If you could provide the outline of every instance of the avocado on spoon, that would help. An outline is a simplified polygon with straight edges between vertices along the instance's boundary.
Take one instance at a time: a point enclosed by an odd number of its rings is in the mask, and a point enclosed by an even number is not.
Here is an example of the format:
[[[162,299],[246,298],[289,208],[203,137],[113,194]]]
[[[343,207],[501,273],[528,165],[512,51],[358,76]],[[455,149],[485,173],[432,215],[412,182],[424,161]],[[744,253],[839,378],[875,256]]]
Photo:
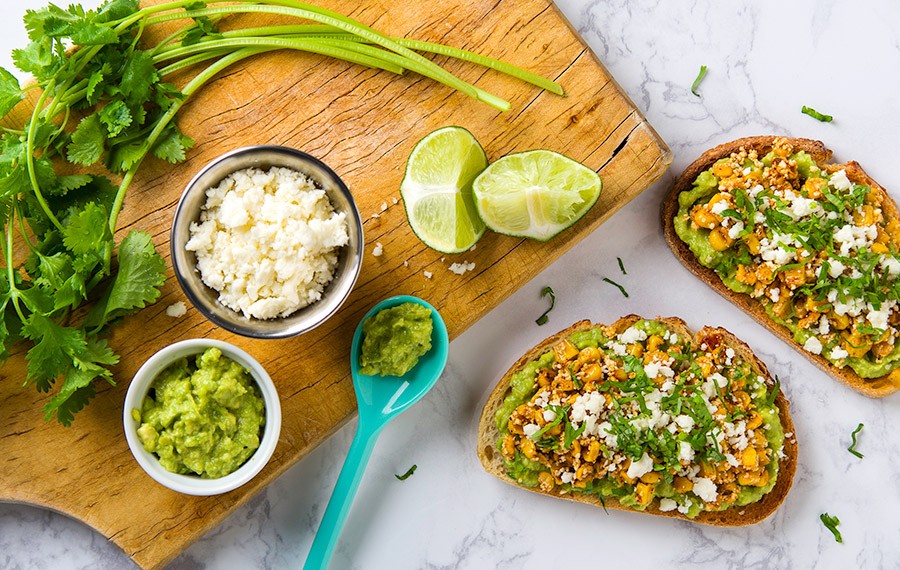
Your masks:
[[[321,523],[304,566],[304,570],[323,569],[327,567],[378,436],[388,422],[422,398],[434,385],[444,369],[447,361],[449,344],[447,329],[438,311],[421,299],[411,296],[395,296],[380,302],[367,312],[356,329],[351,346],[351,373],[357,399],[359,419],[357,429]],[[379,376],[360,373],[360,356],[363,338],[363,324],[379,312],[405,303],[414,303],[430,310],[433,325],[430,350],[420,357],[414,367],[401,376]]]

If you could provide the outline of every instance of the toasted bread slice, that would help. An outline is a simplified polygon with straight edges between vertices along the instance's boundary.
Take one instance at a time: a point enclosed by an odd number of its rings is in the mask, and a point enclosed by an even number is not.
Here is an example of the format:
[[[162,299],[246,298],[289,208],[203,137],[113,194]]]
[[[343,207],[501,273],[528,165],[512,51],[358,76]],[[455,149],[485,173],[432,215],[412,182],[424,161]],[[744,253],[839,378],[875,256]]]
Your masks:
[[[761,157],[771,150],[776,140],[785,137],[767,136],[754,136],[740,139],[723,144],[705,152],[682,172],[662,202],[661,217],[665,238],[671,250],[683,265],[710,287],[737,306],[828,374],[861,394],[874,398],[881,398],[900,390],[900,368],[878,378],[865,379],[857,374],[848,366],[839,368],[822,356],[807,351],[795,341],[791,332],[788,328],[773,321],[766,313],[763,305],[747,294],[735,292],[727,287],[715,271],[699,263],[687,244],[678,237],[673,223],[679,210],[678,195],[691,189],[696,177],[708,169],[719,159],[727,157],[743,148],[748,150],[755,149]],[[900,219],[897,206],[885,189],[869,176],[856,161],[840,164],[829,164],[832,154],[820,141],[798,138],[786,138],[796,151],[806,151],[826,172],[834,172],[843,168],[851,182],[870,186],[874,191],[883,194],[882,209],[886,217]]]
[[[537,487],[522,486],[507,474],[501,451],[496,447],[501,436],[495,422],[495,415],[511,389],[510,384],[512,376],[564,339],[579,331],[584,331],[600,326],[585,320],[576,323],[539,343],[520,358],[503,377],[488,397],[483,409],[479,423],[477,452],[485,471],[510,484],[533,492],[602,507],[681,519],[716,526],[745,526],[759,522],[774,513],[784,500],[792,484],[796,468],[798,448],[787,400],[779,389],[775,401],[784,433],[792,435],[784,438],[783,457],[779,461],[777,479],[773,488],[758,501],[744,506],[733,506],[723,511],[702,511],[692,519],[675,510],[665,512],[658,509],[658,502],[654,501],[642,511],[624,505],[611,496],[601,501],[598,495],[561,492],[558,486],[548,493]],[[774,382],[765,365],[757,358],[746,344],[724,329],[705,327],[696,336],[680,318],[656,318],[672,332],[685,339],[694,339],[714,330],[723,336],[726,346],[731,347],[737,356],[748,362],[756,373],[764,378],[768,385],[773,386]],[[642,318],[635,315],[627,315],[611,325],[616,334],[620,334]]]

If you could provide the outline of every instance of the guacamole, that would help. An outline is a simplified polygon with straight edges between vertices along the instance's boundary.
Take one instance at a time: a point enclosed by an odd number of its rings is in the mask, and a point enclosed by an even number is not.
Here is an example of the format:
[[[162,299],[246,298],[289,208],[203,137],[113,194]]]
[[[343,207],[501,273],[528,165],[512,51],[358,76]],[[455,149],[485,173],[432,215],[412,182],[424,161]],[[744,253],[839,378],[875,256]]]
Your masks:
[[[847,366],[862,378],[880,378],[900,366],[900,220],[890,218],[881,206],[886,198],[880,190],[849,180],[848,169],[823,169],[804,151],[795,152],[786,140],[778,140],[770,153],[760,159],[753,151],[743,150],[721,159],[696,177],[692,188],[678,195],[679,210],[673,221],[676,234],[686,243],[699,263],[713,270],[728,288],[757,300],[772,320],[788,329],[801,347],[841,368]]]
[[[359,358],[360,372],[367,375],[398,376],[404,375],[416,365],[419,359],[431,349],[431,340],[433,329],[432,313],[430,309],[419,304],[408,302],[379,311],[363,323],[363,340]]]
[[[259,446],[262,429],[265,422],[265,405],[259,389],[248,371],[239,364],[224,356],[218,348],[212,347],[196,357],[182,358],[163,370],[154,380],[140,410],[132,410],[132,417],[141,424],[136,432],[145,450],[156,455],[164,468],[174,473],[198,475],[203,478],[216,479],[232,473],[250,458]]]
[[[675,510],[692,519],[703,511],[717,511],[758,501],[775,486],[785,436],[772,390],[735,351],[726,348],[715,330],[694,341],[677,336],[660,321],[640,320],[621,334],[601,326],[575,333],[525,366],[510,379],[510,391],[495,415],[506,472],[521,485],[566,493],[590,494],[618,500],[622,504],[641,511],[655,501],[660,510]],[[592,367],[603,360],[606,372]]]

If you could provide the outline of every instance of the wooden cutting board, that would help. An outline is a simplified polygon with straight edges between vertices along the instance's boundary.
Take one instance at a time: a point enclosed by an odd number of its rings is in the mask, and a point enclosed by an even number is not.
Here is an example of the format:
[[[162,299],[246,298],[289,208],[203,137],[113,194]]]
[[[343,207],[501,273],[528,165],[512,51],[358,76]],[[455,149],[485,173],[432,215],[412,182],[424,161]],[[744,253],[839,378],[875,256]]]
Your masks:
[[[134,228],[151,231],[158,249],[168,259],[168,235],[176,202],[190,177],[216,155],[246,144],[281,144],[301,149],[327,162],[352,189],[365,222],[366,254],[358,285],[342,309],[324,325],[298,338],[278,341],[256,341],[230,335],[207,322],[193,308],[177,320],[165,315],[166,306],[185,299],[170,270],[159,302],[128,319],[111,334],[110,343],[123,357],[115,370],[118,386],[98,385],[98,396],[69,429],[44,421],[40,410],[48,397],[22,387],[25,376],[22,345],[0,371],[0,500],[40,505],[80,519],[121,547],[143,568],[160,568],[329,436],[355,413],[355,400],[349,374],[348,354],[353,330],[364,312],[383,297],[407,293],[427,299],[441,311],[453,339],[656,180],[672,162],[668,149],[549,0],[367,0],[357,3],[323,0],[319,4],[346,13],[390,35],[437,41],[502,59],[560,81],[568,95],[562,98],[477,66],[437,58],[448,70],[512,102],[512,109],[504,114],[413,73],[400,77],[297,52],[261,55],[223,73],[185,107],[179,117],[182,130],[198,142],[185,163],[175,166],[149,161],[130,188],[117,237]],[[249,351],[266,367],[280,391],[284,420],[280,441],[271,462],[255,480],[238,490],[217,497],[199,498],[177,494],[152,481],[138,466],[126,445],[121,425],[123,399],[131,376],[152,353],[177,340],[198,337],[224,339]],[[511,152],[540,148],[558,150],[600,172],[605,185],[600,200],[583,220],[547,244],[487,234],[472,252],[448,257],[423,247],[408,227],[398,190],[407,158],[414,144],[427,133],[446,125],[464,125],[482,143],[491,161]],[[475,269],[459,277],[448,270],[450,262],[475,262]],[[383,256],[370,255],[375,242],[383,244]],[[159,39],[165,31],[150,29],[145,35]]]

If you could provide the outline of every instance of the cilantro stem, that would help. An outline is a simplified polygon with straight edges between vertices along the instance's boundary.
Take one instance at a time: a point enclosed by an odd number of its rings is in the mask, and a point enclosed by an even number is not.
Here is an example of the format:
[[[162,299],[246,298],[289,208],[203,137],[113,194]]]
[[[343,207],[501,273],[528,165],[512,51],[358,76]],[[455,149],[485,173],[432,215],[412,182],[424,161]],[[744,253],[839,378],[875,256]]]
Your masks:
[[[157,122],[145,140],[139,157],[125,174],[116,194],[111,210],[109,220],[110,231],[115,231],[117,219],[122,207],[127,190],[144,157],[153,147],[159,137],[183,105],[192,94],[218,73],[233,64],[245,58],[257,54],[253,48],[243,48],[223,57],[206,68],[185,85],[182,90],[183,98],[173,102]]]
[[[42,92],[35,105],[29,125],[26,137],[26,167],[32,189],[38,202],[42,209],[49,219],[57,229],[62,230],[62,225],[50,208],[41,191],[37,178],[34,162],[34,153],[35,151],[34,142],[36,126],[48,94],[52,89],[56,80],[51,80]],[[11,255],[9,259],[9,265],[13,264]]]

